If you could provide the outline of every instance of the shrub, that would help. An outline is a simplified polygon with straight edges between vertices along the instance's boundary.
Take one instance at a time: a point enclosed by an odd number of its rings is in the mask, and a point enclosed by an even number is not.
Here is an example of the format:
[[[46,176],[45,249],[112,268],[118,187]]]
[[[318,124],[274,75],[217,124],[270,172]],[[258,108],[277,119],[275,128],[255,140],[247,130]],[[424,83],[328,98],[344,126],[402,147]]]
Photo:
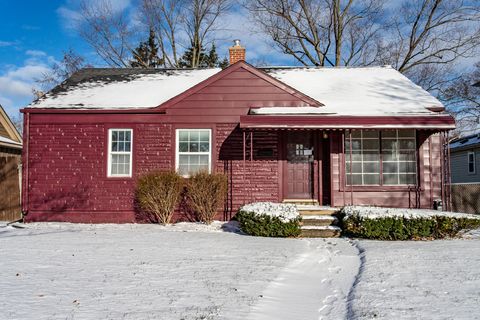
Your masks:
[[[439,212],[437,213],[427,210],[423,215],[421,210],[409,215],[409,212],[415,212],[405,209],[393,214],[384,209],[386,214],[382,215],[378,215],[379,208],[374,208],[370,210],[378,211],[372,215],[368,208],[357,209],[350,207],[345,207],[341,213],[345,216],[342,223],[343,230],[346,235],[362,238],[384,240],[401,240],[424,239],[439,239],[447,237],[454,237],[462,230],[472,229],[480,227],[480,221],[477,217],[464,214],[446,213]]]
[[[137,185],[135,196],[140,208],[149,214],[153,215],[158,223],[165,224],[170,223],[176,206],[180,199],[183,188],[183,178],[174,171],[166,171],[164,172],[155,172],[147,174],[139,178]]]
[[[235,217],[244,233],[254,236],[275,237],[295,237],[299,236],[301,232],[300,225],[301,219],[295,206],[283,204],[265,203],[255,203],[242,207]]]
[[[199,220],[208,224],[210,224],[214,219],[218,209],[224,204],[227,193],[228,183],[227,176],[219,173],[211,174],[205,171],[200,171],[189,178],[186,185],[186,194],[187,204],[196,215]]]

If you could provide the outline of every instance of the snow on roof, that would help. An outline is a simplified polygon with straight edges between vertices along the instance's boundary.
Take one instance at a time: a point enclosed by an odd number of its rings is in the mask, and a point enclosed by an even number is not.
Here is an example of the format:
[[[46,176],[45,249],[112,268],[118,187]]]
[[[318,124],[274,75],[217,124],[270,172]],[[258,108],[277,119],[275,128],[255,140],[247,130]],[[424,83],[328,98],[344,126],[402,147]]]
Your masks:
[[[148,108],[155,107],[167,101],[220,71],[219,68],[208,69],[170,70],[114,69],[98,69],[90,68],[82,70],[38,100],[27,106],[34,108],[57,108],[80,109],[110,109],[133,108]]]
[[[3,136],[0,136],[0,143],[5,143],[12,144],[20,146],[23,144],[18,142]]]
[[[320,108],[325,113],[332,113],[340,115],[401,115],[424,114],[437,114],[425,108],[437,107],[442,108],[442,103],[422,88],[416,85],[401,73],[389,66],[382,67],[332,68],[264,68],[267,73],[290,86],[319,101],[326,106]]]
[[[438,114],[426,108],[443,108],[441,102],[394,69],[389,67],[338,68],[275,67],[273,68],[260,68],[270,75],[325,105],[321,107],[307,107],[259,108],[252,112],[258,114],[287,114],[380,115],[397,115]],[[190,69],[186,70],[87,68],[81,70],[38,100],[33,102],[29,107],[36,108],[98,109],[149,108],[158,106],[222,70],[217,68],[211,69]]]

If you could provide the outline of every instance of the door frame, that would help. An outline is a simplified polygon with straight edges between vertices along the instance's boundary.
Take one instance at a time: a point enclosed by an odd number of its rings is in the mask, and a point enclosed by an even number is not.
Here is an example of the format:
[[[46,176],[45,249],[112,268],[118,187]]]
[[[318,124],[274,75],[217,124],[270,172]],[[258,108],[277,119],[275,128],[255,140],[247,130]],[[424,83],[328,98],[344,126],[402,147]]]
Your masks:
[[[282,200],[289,199],[297,199],[288,196],[288,171],[287,153],[288,135],[292,131],[280,131],[281,154],[281,172],[280,179]],[[313,148],[314,157],[314,161],[312,163],[311,186],[311,196],[307,198],[297,198],[300,200],[318,200],[318,172],[318,146],[317,131],[311,130],[305,130],[310,136],[311,140],[311,144]]]

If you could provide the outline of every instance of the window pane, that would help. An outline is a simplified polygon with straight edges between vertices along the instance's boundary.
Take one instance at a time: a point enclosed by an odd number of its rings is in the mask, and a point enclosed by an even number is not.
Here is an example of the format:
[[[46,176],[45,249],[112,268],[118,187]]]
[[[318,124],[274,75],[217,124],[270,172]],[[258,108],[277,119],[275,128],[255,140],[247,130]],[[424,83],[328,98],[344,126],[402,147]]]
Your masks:
[[[180,166],[185,165],[187,165],[189,163],[188,158],[190,156],[186,155],[179,155],[179,164]]]
[[[351,132],[351,134],[352,138],[361,138],[361,130],[355,130]],[[348,135],[346,135],[347,140],[348,139]]]
[[[384,130],[386,131],[382,131],[382,137],[385,138],[389,137],[392,138],[396,138],[396,130]]]
[[[398,171],[398,163],[394,162],[384,162],[383,165],[383,172],[386,173],[397,173]]]
[[[383,161],[396,161],[400,158],[398,158],[398,154],[396,153],[389,152],[387,153],[383,153]]]
[[[119,131],[118,134],[118,139],[119,141],[123,141],[124,139],[124,131]]]
[[[111,151],[118,151],[118,143],[116,141],[112,141]]]
[[[362,177],[364,177],[364,184],[369,185],[376,185],[380,183],[380,175],[378,174],[366,174]]]
[[[416,182],[416,175],[414,174],[400,174],[399,177],[399,184],[415,184]]]
[[[382,139],[382,149],[387,150],[396,150],[398,145],[397,140],[391,139]]]
[[[398,175],[396,174],[383,174],[383,184],[388,185],[394,185],[398,184]]]
[[[379,163],[377,162],[368,162],[363,164],[363,172],[366,173],[379,173]]]
[[[190,142],[189,145],[189,152],[199,152],[199,143],[197,142]]]
[[[200,141],[205,142],[209,142],[209,132],[207,131],[201,131],[200,134]]]
[[[411,139],[402,139],[404,140],[399,140],[400,145],[400,149],[415,149],[415,140]]]
[[[184,165],[180,164],[178,167],[178,171],[180,175],[188,175],[188,165]]]
[[[184,141],[184,142],[188,141],[188,131],[182,131],[184,130],[180,131],[179,132],[179,141]]]
[[[191,141],[198,142],[200,140],[200,136],[199,131],[189,131],[189,141],[190,141],[193,142]]]
[[[414,138],[415,136],[415,130],[411,129],[412,130],[398,130],[398,136],[401,137],[410,137]]]
[[[375,150],[379,148],[379,141],[376,139],[368,139],[363,141],[363,149],[375,149]]]
[[[401,151],[398,156],[400,161],[411,161],[415,162],[415,151],[405,152],[407,151]]]
[[[208,168],[209,160],[209,156],[207,155],[200,155],[199,158],[199,163],[203,165],[207,165]]]
[[[362,185],[362,175],[360,174],[353,174],[353,185]],[[347,177],[347,183],[348,185],[352,185],[352,180],[350,174],[348,174]]]
[[[117,141],[118,139],[118,132],[116,131],[112,131],[112,141]]]
[[[182,152],[188,152],[188,142],[180,142],[179,145],[179,151]]]
[[[379,161],[380,159],[379,153],[377,152],[366,151],[363,155],[363,161]]]
[[[378,138],[379,136],[379,132],[377,131],[363,131],[363,138]]]
[[[400,162],[399,165],[399,172],[402,173],[412,173],[416,172],[416,163],[414,162]]]
[[[209,152],[209,143],[207,142],[201,142],[200,145],[200,152]]]
[[[131,144],[130,142],[126,142],[125,145],[125,150],[126,152],[130,152],[131,150]]]

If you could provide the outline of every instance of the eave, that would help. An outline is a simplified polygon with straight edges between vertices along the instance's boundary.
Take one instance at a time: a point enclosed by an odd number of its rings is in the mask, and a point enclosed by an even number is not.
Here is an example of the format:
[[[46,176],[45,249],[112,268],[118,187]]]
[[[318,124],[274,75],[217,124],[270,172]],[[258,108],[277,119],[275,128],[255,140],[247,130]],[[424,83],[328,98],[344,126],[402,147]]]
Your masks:
[[[249,115],[240,117],[240,128],[270,129],[391,129],[399,128],[406,129],[419,129],[448,130],[455,129],[455,119],[449,115],[441,115],[399,116],[340,116],[336,115],[314,116],[301,115],[299,116],[290,115],[286,116],[270,115]]]

